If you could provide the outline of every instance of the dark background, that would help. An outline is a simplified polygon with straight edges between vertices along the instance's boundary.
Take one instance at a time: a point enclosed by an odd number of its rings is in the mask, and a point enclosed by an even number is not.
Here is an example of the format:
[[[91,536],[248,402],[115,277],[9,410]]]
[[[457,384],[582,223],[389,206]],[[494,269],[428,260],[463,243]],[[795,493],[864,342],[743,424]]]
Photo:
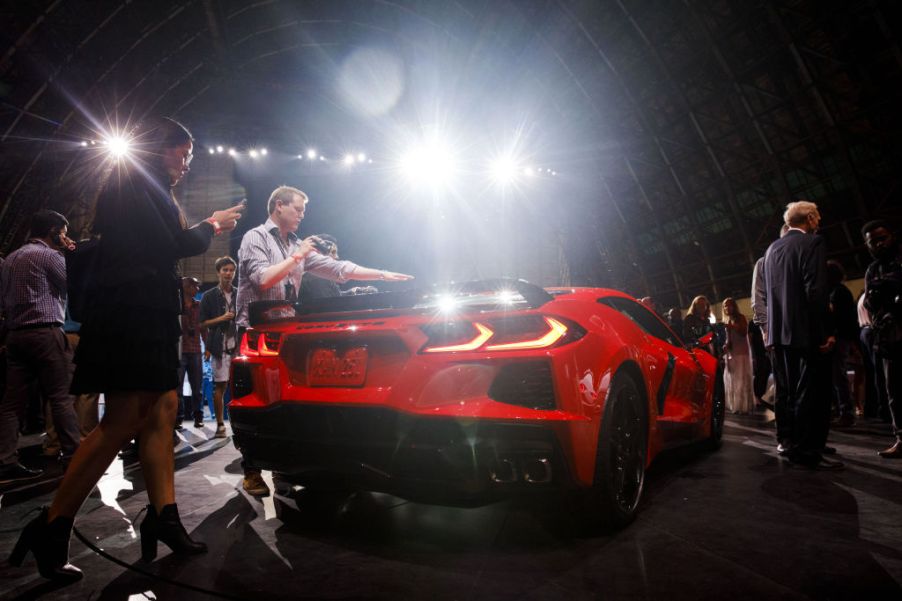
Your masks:
[[[279,183],[296,184],[312,196],[302,233],[329,232],[339,237],[342,255],[364,264],[414,273],[423,280],[504,274],[554,282],[611,286],[656,298],[660,306],[687,305],[695,294],[747,296],[752,265],[776,235],[785,203],[802,198],[819,203],[830,252],[856,278],[869,262],[858,231],[864,221],[881,216],[900,223],[901,4],[888,1],[605,0],[439,1],[332,0],[243,2],[232,0],[153,2],[39,0],[2,3],[0,44],[0,252],[10,252],[26,235],[28,217],[40,206],[66,212],[76,228],[90,221],[101,156],[78,143],[155,111],[186,122],[196,136],[199,170],[206,145],[266,146],[271,154],[252,169],[241,156],[233,173],[252,203],[248,226],[262,221],[261,205]],[[461,159],[461,172],[440,192],[419,189],[402,179],[394,162],[412,142],[438,128]],[[504,193],[486,184],[486,157],[511,147],[529,165],[554,170]],[[362,152],[374,160],[348,172],[338,164],[345,152]],[[310,145],[332,160],[313,166],[295,158]]]

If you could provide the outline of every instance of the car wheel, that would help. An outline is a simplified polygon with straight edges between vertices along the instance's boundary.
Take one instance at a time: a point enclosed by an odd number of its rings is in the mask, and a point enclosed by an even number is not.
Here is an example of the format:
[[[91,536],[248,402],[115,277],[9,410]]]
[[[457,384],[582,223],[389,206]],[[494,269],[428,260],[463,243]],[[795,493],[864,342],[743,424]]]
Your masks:
[[[723,367],[718,367],[716,373],[713,396],[711,423],[711,433],[705,444],[706,448],[711,451],[715,451],[721,447],[725,417],[725,391],[723,379]]]
[[[591,525],[604,530],[619,529],[629,524],[636,515],[644,483],[648,437],[647,412],[637,386],[631,377],[621,374],[615,381],[608,395],[600,429],[593,486],[588,496],[590,503],[588,509]]]

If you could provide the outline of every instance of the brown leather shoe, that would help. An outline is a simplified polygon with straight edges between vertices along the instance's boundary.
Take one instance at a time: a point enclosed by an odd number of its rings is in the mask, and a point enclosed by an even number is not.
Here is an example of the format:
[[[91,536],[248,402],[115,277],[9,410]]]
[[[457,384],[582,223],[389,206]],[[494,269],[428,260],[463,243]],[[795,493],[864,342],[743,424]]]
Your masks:
[[[246,472],[243,481],[243,489],[250,495],[256,497],[268,497],[271,491],[259,472]]]
[[[878,455],[884,458],[902,458],[902,441],[897,441],[894,445],[882,451],[878,451]]]

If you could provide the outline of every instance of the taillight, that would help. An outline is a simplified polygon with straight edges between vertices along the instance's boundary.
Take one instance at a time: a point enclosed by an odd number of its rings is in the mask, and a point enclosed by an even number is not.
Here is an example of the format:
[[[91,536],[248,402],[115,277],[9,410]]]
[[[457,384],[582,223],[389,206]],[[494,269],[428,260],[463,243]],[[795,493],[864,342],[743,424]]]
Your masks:
[[[278,356],[281,342],[281,333],[275,332],[261,332],[253,330],[247,330],[244,335],[240,347],[240,354],[246,356]]]
[[[568,327],[558,320],[550,317],[544,317],[544,322],[548,329],[542,333],[532,331],[528,331],[520,337],[524,339],[508,342],[488,345],[485,350],[489,351],[500,350],[521,350],[545,348],[552,346],[564,337],[568,331]]]
[[[428,346],[422,350],[429,353],[446,352],[471,351],[477,349],[490,339],[493,334],[492,330],[480,323],[474,323],[471,325],[475,328],[476,332],[472,337],[457,344],[453,344],[441,346]]]
[[[262,335],[262,342],[259,346],[260,356],[278,356],[282,337],[281,333],[275,332],[267,332]]]
[[[459,321],[442,324],[431,324],[422,328],[429,338],[421,352],[428,353],[450,352],[527,350],[553,347],[580,339],[586,332],[576,324],[561,318],[531,314],[527,315],[474,322]]]

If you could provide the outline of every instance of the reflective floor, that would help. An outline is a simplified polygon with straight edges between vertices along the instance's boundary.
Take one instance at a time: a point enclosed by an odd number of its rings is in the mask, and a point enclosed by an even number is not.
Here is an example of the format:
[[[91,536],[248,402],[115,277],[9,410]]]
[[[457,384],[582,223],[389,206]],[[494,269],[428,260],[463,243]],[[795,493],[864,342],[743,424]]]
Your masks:
[[[321,506],[299,505],[288,487],[261,501],[241,492],[238,454],[229,440],[213,440],[210,424],[204,431],[187,428],[177,450],[177,488],[180,511],[189,533],[209,544],[210,553],[185,559],[172,557],[164,545],[155,563],[140,562],[139,542],[132,524],[147,501],[139,468],[129,460],[117,460],[78,516],[70,556],[87,576],[77,584],[60,588],[38,577],[31,556],[21,569],[0,565],[0,599],[138,599],[494,599],[902,599],[902,462],[882,461],[874,452],[890,442],[885,424],[864,420],[852,428],[830,434],[847,468],[839,472],[810,472],[787,467],[775,453],[772,425],[762,415],[728,418],[723,449],[711,455],[697,450],[673,451],[659,458],[649,471],[641,513],[634,524],[613,536],[587,536],[577,517],[552,499],[508,501],[474,509],[455,509],[413,504],[391,496],[361,493]],[[57,479],[51,469],[44,480],[3,493],[0,503],[0,556],[6,557],[30,511],[50,500]]]

